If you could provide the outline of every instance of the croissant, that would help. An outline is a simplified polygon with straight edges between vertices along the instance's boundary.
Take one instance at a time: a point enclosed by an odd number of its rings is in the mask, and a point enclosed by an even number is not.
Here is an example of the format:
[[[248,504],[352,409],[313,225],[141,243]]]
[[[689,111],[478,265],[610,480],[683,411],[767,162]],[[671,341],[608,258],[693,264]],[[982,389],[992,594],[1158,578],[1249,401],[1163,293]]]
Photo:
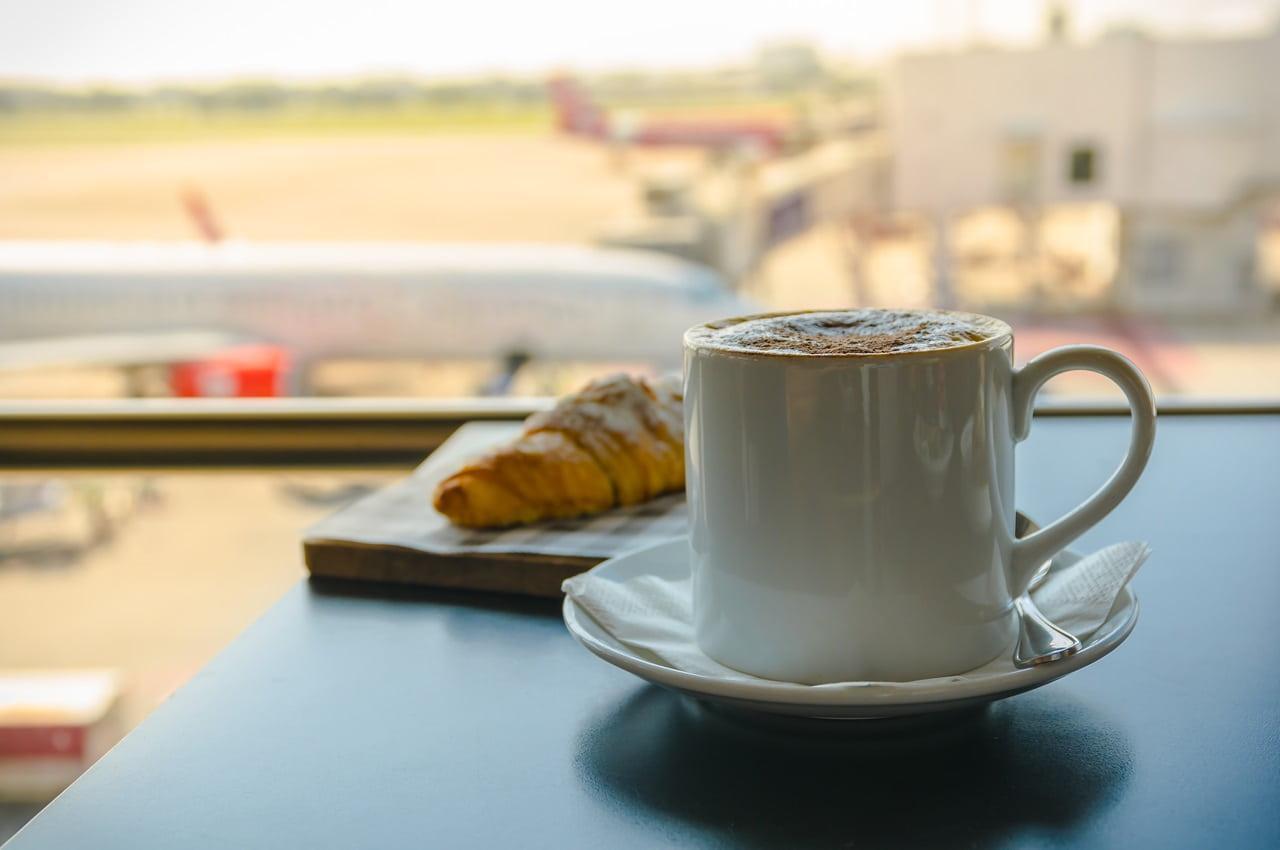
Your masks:
[[[637,503],[684,486],[682,393],[674,380],[651,381],[617,375],[596,380],[560,401],[553,409],[530,416],[517,439],[471,461],[438,484],[433,497],[434,508],[458,525],[468,527],[499,527],[597,513],[617,506]]]

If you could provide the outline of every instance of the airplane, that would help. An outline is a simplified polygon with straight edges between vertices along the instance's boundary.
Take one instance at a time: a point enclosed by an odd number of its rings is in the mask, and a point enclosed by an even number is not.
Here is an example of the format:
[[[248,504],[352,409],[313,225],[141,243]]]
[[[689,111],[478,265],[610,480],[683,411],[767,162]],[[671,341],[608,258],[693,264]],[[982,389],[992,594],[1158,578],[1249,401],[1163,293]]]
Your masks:
[[[308,367],[328,359],[492,359],[514,370],[530,360],[645,363],[662,370],[680,368],[682,331],[701,321],[756,311],[758,306],[733,292],[719,274],[703,266],[655,253],[550,244],[302,244],[223,241],[215,243],[126,243],[0,242],[0,371],[55,366],[182,364],[268,347],[287,355],[292,377],[280,394],[305,392]],[[214,385],[194,395],[278,394],[268,389],[244,393]]]
[[[791,124],[765,118],[750,118],[650,119],[636,122],[625,116],[612,116],[592,100],[573,77],[561,75],[552,78],[547,85],[555,111],[557,128],[566,134],[645,147],[674,146],[689,146],[725,150],[748,149],[771,156],[781,153],[796,129]]]

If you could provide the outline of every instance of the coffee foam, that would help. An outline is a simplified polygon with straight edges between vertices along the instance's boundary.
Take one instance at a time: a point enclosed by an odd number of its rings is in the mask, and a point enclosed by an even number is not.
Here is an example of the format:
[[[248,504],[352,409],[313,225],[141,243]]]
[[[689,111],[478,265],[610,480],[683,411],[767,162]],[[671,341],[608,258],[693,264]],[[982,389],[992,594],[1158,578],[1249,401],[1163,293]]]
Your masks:
[[[930,311],[862,309],[858,310],[815,312],[754,317],[716,322],[697,327],[688,332],[687,339],[693,346],[737,352],[789,355],[869,355],[924,351],[951,348],[989,339],[1005,331],[1003,323],[980,315]]]

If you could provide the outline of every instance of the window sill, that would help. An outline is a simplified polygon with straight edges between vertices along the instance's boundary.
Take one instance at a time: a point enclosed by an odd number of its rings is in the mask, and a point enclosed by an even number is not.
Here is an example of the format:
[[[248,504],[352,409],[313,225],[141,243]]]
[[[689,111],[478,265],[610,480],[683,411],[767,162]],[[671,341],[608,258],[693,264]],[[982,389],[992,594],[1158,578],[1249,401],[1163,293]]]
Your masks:
[[[334,399],[135,400],[38,402],[8,401],[0,403],[0,469],[137,468],[348,466],[407,467],[419,461],[467,420],[515,421],[551,404],[547,398],[415,400],[405,399]],[[1280,399],[1246,399],[1175,397],[1159,400],[1160,416],[1280,414]],[[1037,405],[1037,416],[1123,416],[1129,411],[1120,399],[1047,398]]]

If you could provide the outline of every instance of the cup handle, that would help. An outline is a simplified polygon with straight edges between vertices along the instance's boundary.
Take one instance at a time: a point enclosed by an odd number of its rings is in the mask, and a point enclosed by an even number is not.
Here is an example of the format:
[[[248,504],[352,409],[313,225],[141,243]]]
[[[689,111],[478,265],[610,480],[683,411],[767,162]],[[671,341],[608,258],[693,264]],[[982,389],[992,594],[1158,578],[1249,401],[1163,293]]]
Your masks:
[[[1038,568],[1112,511],[1130,491],[1146,466],[1154,443],[1156,419],[1154,395],[1146,379],[1130,360],[1110,349],[1089,345],[1068,345],[1040,354],[1014,373],[1012,393],[1015,441],[1023,441],[1029,435],[1035,397],[1043,384],[1052,377],[1067,371],[1081,370],[1095,372],[1112,380],[1125,394],[1132,413],[1131,437],[1127,453],[1121,464],[1101,487],[1075,509],[1031,535],[1014,541],[1012,553],[1012,590],[1015,596],[1025,592]]]

